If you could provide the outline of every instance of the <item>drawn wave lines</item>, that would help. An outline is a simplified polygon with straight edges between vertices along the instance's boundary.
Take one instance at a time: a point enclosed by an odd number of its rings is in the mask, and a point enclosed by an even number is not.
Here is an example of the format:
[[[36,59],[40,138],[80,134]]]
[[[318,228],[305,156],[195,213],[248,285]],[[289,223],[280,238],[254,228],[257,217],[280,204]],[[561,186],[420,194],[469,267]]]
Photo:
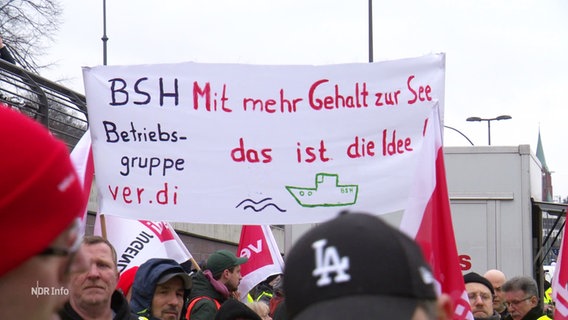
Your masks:
[[[277,204],[271,202],[266,204],[260,208],[257,207],[263,202],[272,200],[272,198],[267,197],[257,202],[253,200],[248,198],[240,202],[236,207],[237,208],[242,205],[243,205],[243,210],[251,209],[257,212],[263,211],[265,208],[269,207],[273,207],[277,209],[277,210],[281,212],[285,212],[287,211],[280,208],[276,205]],[[252,203],[253,204],[248,204],[248,203]]]

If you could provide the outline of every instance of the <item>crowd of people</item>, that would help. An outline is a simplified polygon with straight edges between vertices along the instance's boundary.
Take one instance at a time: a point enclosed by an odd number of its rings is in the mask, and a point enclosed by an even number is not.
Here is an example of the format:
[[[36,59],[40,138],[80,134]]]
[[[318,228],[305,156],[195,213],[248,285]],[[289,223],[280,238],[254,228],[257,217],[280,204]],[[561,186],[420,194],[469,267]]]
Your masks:
[[[336,217],[311,229],[298,240],[287,254],[284,274],[270,276],[247,295],[248,302],[242,302],[238,288],[241,278],[241,266],[249,260],[226,250],[216,251],[209,256],[202,270],[188,270],[172,259],[154,258],[120,275],[117,266],[117,254],[112,244],[102,237],[94,236],[81,237],[78,218],[85,205],[80,182],[70,161],[67,147],[39,124],[10,108],[0,108],[0,148],[3,152],[0,162],[0,245],[4,254],[0,262],[0,316],[9,319],[81,319],[254,320],[392,319],[432,320],[437,319],[453,319],[454,308],[450,296],[437,293],[435,277],[416,242],[375,215],[365,213],[343,212]],[[545,314],[536,282],[528,276],[518,276],[507,279],[500,270],[489,270],[485,274],[467,273],[463,278],[474,319],[508,319],[519,320],[550,319]]]

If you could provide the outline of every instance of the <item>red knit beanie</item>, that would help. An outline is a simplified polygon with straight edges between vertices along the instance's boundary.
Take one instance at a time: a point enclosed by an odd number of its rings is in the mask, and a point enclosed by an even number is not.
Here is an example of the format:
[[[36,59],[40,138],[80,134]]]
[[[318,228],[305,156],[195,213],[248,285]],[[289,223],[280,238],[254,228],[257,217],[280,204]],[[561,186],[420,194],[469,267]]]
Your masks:
[[[117,288],[121,289],[124,295],[127,295],[132,286],[137,271],[139,267],[135,266],[126,270],[121,273],[117,284]]]
[[[5,107],[0,107],[0,254],[0,277],[18,266],[26,260],[39,253],[44,249],[81,214],[84,209],[83,191],[69,157],[69,153],[65,144],[52,136],[46,128],[26,116]]]

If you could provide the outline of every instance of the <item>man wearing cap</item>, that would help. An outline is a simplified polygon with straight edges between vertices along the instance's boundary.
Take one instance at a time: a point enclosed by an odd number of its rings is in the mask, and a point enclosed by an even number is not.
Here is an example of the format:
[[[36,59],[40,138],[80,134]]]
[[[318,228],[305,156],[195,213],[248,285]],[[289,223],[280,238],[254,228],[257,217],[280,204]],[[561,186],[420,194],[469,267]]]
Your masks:
[[[117,256],[115,249],[109,241],[99,236],[86,236],[83,240],[79,250],[85,257],[88,263],[88,268],[83,272],[73,274],[70,279],[69,292],[69,300],[60,314],[62,320],[86,320],[90,319],[127,320],[138,319],[131,312],[128,302],[122,293],[116,289],[118,279]]]
[[[484,277],[474,272],[464,275],[464,281],[472,312],[475,320],[496,320],[500,319],[500,315],[493,309],[493,298],[495,293],[492,284]]]
[[[312,228],[295,243],[287,255],[284,276],[285,305],[288,318],[294,320],[341,320],[348,319],[369,320],[382,319],[417,320],[450,319],[453,312],[450,297],[444,294],[438,298],[435,291],[434,278],[416,242],[397,229],[393,228],[378,217],[371,214],[342,212],[338,217]]]
[[[493,303],[493,307],[496,312],[499,313],[502,319],[504,319],[509,315],[507,308],[505,304],[505,296],[502,290],[502,285],[506,282],[506,278],[505,274],[501,271],[496,269],[492,269],[487,271],[484,275],[485,278],[489,280],[493,287],[495,292]]]
[[[85,207],[82,187],[71,163],[66,145],[49,133],[47,129],[29,118],[11,109],[0,107],[0,249],[2,256],[0,260],[0,316],[4,319],[32,319],[36,320],[53,319],[67,298],[65,294],[69,278],[72,273],[83,271],[87,266],[81,255],[75,253],[80,243],[80,229],[78,217],[82,214]]]
[[[240,272],[242,264],[249,260],[245,257],[237,258],[233,253],[227,250],[220,250],[213,253],[208,259],[206,265],[206,270],[199,272],[193,277],[194,283],[194,288],[191,293],[186,319],[195,320],[214,320],[217,311],[221,305],[237,290],[242,277]]]
[[[179,263],[171,259],[163,259],[153,258],[140,265],[139,269],[137,270],[132,288],[132,294],[130,304],[133,313],[139,316],[139,320],[153,320],[157,319],[168,320],[178,320],[183,319],[184,304],[187,297],[192,286],[192,280]]]

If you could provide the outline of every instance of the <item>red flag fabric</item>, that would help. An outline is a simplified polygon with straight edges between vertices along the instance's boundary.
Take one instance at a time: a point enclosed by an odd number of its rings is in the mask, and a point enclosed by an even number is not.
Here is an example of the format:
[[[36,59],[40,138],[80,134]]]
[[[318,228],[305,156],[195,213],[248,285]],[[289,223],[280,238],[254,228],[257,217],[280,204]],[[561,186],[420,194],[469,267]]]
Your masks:
[[[84,234],[85,232],[86,219],[88,208],[88,199],[90,195],[91,188],[94,175],[94,167],[91,146],[91,140],[90,131],[87,130],[71,152],[70,157],[74,167],[83,186],[85,207],[80,218],[81,220],[81,233]]]
[[[563,234],[561,246],[557,264],[556,265],[554,275],[552,281],[552,298],[555,303],[554,320],[568,320],[568,248],[568,239],[565,227]]]
[[[422,248],[425,258],[430,264],[438,285],[439,292],[447,294],[451,297],[454,305],[454,311],[453,320],[473,319],[459,263],[452,222],[445,170],[442,142],[442,134],[437,104],[425,124],[424,139],[421,154],[418,158],[418,170],[416,174],[417,179],[410,196],[409,201],[401,222],[401,229],[416,240]]]
[[[240,257],[249,257],[249,261],[241,266],[241,271],[242,279],[238,289],[242,296],[242,300],[246,302],[246,296],[248,292],[258,284],[270,276],[276,274],[283,273],[283,269],[284,263],[270,227],[266,225],[244,225],[242,228],[239,244],[237,252]]]

